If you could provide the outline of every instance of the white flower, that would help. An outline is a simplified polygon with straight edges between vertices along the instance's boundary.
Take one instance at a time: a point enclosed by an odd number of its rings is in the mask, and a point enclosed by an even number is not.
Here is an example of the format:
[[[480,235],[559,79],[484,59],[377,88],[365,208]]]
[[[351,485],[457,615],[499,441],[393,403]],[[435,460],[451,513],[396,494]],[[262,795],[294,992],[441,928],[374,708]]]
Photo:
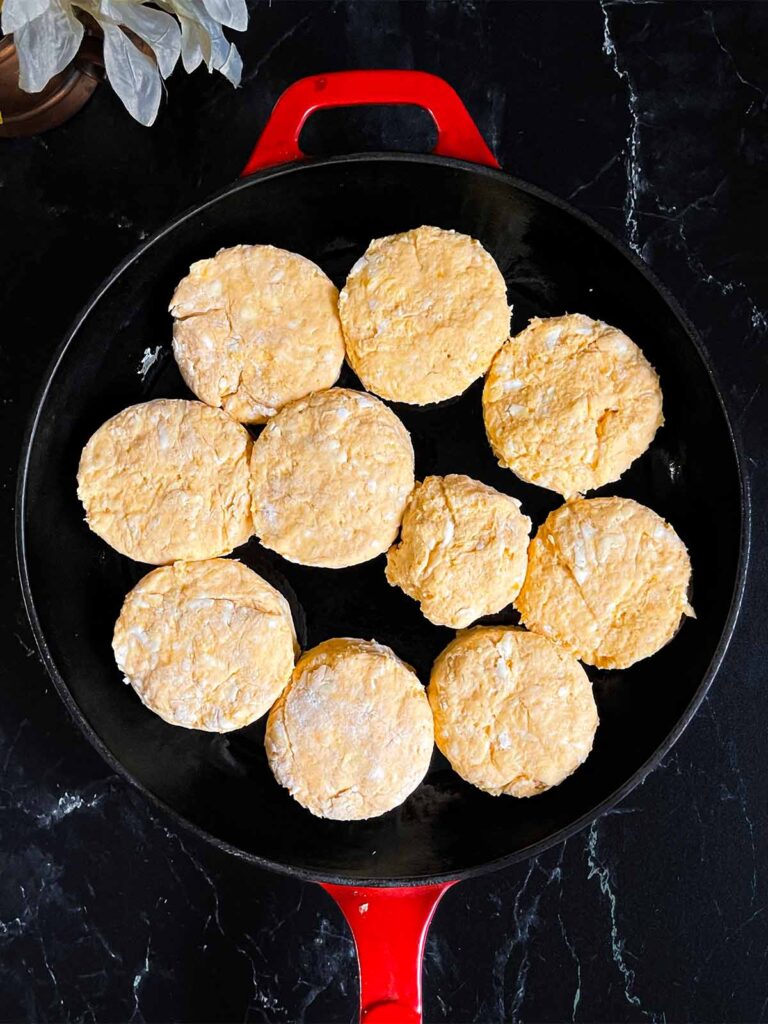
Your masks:
[[[156,0],[156,6],[149,6],[141,0],[5,0],[2,4],[2,32],[13,33],[20,67],[19,84],[24,91],[38,92],[74,59],[85,31],[75,9],[84,10],[97,21],[104,33],[104,59],[107,79],[132,116],[145,125],[151,125],[156,118],[162,93],[162,80],[171,74],[180,56],[185,70],[191,71],[204,62],[210,71],[219,71],[235,86],[240,85],[242,62],[236,47],[225,38],[222,25],[242,31],[247,27],[248,15],[245,0]],[[155,59],[135,45],[125,30],[132,33],[149,47]]]

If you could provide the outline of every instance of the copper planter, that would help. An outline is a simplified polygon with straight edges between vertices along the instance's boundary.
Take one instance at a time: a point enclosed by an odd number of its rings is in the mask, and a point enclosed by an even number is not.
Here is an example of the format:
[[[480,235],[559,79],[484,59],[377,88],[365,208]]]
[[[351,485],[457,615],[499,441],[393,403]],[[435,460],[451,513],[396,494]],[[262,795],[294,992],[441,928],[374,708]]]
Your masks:
[[[0,137],[27,136],[43,132],[60,125],[76,114],[89,99],[99,82],[98,65],[100,61],[99,41],[90,36],[86,37],[75,61],[49,81],[40,93],[27,93],[20,89],[18,83],[19,64],[12,36],[0,37],[0,114],[2,118],[0,125]]]

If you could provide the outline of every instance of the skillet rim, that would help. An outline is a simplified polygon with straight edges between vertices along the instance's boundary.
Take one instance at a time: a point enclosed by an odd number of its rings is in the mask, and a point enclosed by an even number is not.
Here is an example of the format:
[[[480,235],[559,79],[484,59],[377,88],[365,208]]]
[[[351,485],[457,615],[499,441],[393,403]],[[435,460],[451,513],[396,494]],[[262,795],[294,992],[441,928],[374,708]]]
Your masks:
[[[170,816],[174,822],[219,849],[262,868],[305,881],[358,887],[393,888],[438,884],[477,877],[534,857],[574,835],[620,802],[656,768],[683,733],[700,706],[719,669],[733,635],[745,591],[751,544],[751,493],[742,442],[730,416],[708,354],[692,322],[666,286],[635,252],[592,218],[551,193],[497,169],[432,154],[373,152],[304,160],[262,170],[232,182],[170,219],[128,254],[90,296],[73,321],[47,367],[34,398],[22,444],[16,487],[15,531],[17,565],[24,606],[41,660],[68,712],[86,738],[114,772],[140,791],[154,806]],[[192,822],[148,789],[115,757],[86,718],[57,667],[48,645],[34,602],[27,564],[26,529],[27,481],[38,423],[60,364],[82,324],[116,279],[153,245],[181,224],[226,196],[270,178],[298,173],[310,167],[386,161],[447,166],[497,180],[546,202],[584,224],[630,261],[662,298],[680,324],[704,366],[722,412],[736,464],[740,503],[740,530],[736,574],[728,611],[713,657],[688,705],[656,749],[632,775],[599,803],[567,825],[535,843],[507,855],[456,872],[379,878],[341,876],[274,861],[234,846]]]

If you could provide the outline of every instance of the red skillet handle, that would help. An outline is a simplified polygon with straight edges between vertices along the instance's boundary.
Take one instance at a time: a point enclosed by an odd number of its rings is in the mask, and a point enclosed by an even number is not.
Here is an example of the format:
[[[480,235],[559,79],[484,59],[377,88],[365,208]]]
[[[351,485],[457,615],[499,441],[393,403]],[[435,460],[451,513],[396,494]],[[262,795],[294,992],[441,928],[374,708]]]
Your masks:
[[[300,133],[309,116],[317,110],[337,107],[361,105],[408,104],[427,109],[435,122],[438,137],[434,153],[497,168],[498,164],[458,95],[446,81],[426,72],[402,70],[374,70],[370,71],[345,71],[304,78],[291,85],[278,99],[270,117],[241,175],[246,176],[257,170],[298,160],[304,156],[299,146]]]
[[[326,884],[322,886],[335,899],[345,916],[354,936],[360,969],[361,1024],[419,1024],[422,1020],[422,989],[421,980],[422,958],[428,928],[441,897],[454,883],[410,888],[361,888]]]

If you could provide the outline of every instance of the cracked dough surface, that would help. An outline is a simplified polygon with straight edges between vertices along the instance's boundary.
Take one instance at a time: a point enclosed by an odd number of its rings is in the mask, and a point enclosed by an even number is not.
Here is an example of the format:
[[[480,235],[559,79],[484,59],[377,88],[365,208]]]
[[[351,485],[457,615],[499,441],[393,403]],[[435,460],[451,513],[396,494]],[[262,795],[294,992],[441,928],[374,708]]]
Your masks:
[[[465,627],[480,617],[500,611],[517,596],[525,577],[530,520],[522,514],[517,500],[467,476],[449,475],[445,477],[431,476],[416,485],[408,501],[403,519],[400,541],[388,551],[386,573],[388,581],[419,602],[423,613],[431,622],[457,629]]]
[[[655,653],[674,636],[684,615],[694,615],[687,598],[692,568],[687,551],[674,529],[652,510],[630,499],[610,497],[573,500],[550,514],[530,544],[526,581],[515,603],[527,628],[547,635],[587,663],[603,668],[625,668]]]
[[[114,631],[113,649],[119,669],[147,707],[172,725],[220,733],[242,728],[264,715],[290,680],[294,662],[295,636],[290,608],[284,596],[254,572],[235,560],[215,559],[192,563],[180,562],[151,571],[133,589],[126,598]]]
[[[373,240],[362,258],[353,267],[340,296],[339,311],[344,332],[348,361],[366,388],[386,399],[420,405],[441,401],[460,394],[486,371],[493,357],[509,335],[509,312],[505,282],[494,260],[477,240],[454,231],[425,226],[404,233]]]
[[[546,638],[511,627],[477,627],[459,634],[438,657],[433,667],[428,693],[434,716],[437,746],[464,780],[494,795],[532,796],[562,782],[588,757],[599,720],[589,680],[577,661]]]
[[[345,820],[375,817],[399,805],[419,784],[429,768],[434,742],[432,713],[424,689],[413,671],[387,647],[358,639],[339,638],[326,641],[303,655],[297,664],[291,682],[269,714],[265,741],[268,760],[276,779],[303,806],[317,816]]]
[[[248,540],[253,531],[250,504],[250,479],[248,461],[252,443],[247,431],[223,412],[195,401],[161,399],[129,407],[100,426],[83,449],[78,472],[78,493],[91,529],[120,553],[143,563],[158,564],[208,558],[227,553]]]
[[[414,485],[414,456],[410,436],[396,415],[380,401],[361,392],[333,387],[286,406],[267,425],[254,444],[251,459],[254,527],[263,545],[300,564],[338,568],[364,562],[384,552],[395,539],[409,493]]]
[[[617,480],[637,457],[648,448],[663,420],[659,378],[638,347],[619,330],[579,314],[544,319],[533,318],[527,328],[509,341],[495,356],[483,390],[483,412],[488,440],[501,465],[512,470],[520,479],[555,491],[568,498]]]
[[[188,275],[178,284],[169,308],[174,318],[173,351],[184,380],[197,397],[211,406],[220,407],[242,423],[262,423],[288,402],[335,383],[344,358],[344,344],[337,310],[338,291],[317,265],[300,255],[267,245],[240,245],[220,251],[215,257],[194,263]]]

